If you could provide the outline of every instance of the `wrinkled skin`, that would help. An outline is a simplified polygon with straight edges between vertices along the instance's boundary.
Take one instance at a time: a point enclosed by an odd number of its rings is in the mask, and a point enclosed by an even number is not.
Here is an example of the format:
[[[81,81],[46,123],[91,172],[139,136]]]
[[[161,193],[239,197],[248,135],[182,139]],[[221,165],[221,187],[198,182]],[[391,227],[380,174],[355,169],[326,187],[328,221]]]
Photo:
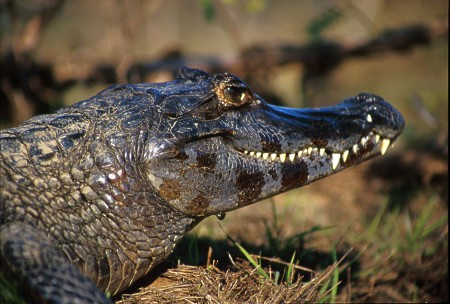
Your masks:
[[[0,132],[1,155],[0,164],[1,206],[0,210],[2,267],[8,276],[23,283],[31,299],[46,300],[63,303],[108,303],[100,290],[115,294],[123,290],[167,257],[184,234],[207,216],[227,212],[312,182],[384,152],[403,130],[404,122],[401,114],[379,96],[360,94],[332,107],[313,109],[296,109],[271,106],[253,92],[238,77],[228,74],[211,75],[199,70],[183,68],[176,80],[164,83],[113,86],[88,99],[50,115],[37,116],[18,127]]]

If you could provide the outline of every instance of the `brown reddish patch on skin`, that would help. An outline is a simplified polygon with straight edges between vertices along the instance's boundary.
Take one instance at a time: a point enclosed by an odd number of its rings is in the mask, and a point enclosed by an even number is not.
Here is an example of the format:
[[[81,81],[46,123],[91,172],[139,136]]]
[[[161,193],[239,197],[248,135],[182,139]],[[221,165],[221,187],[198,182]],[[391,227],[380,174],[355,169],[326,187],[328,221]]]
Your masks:
[[[209,206],[210,204],[209,200],[201,195],[197,195],[192,201],[187,204],[186,209],[191,210],[196,213],[202,214]]]
[[[280,152],[281,150],[281,144],[272,142],[268,142],[263,140],[261,142],[263,151],[268,152]]]
[[[170,201],[175,200],[180,198],[181,188],[179,181],[167,179],[161,183],[159,190],[161,195],[166,201]]]
[[[120,181],[119,177],[116,173],[112,172],[113,173],[109,173],[107,176],[108,181],[112,184],[112,185],[117,187],[117,186]]]
[[[123,202],[125,199],[125,195],[117,189],[115,188],[113,188],[111,192],[111,195],[116,202],[118,202],[123,203]]]
[[[255,173],[249,173],[242,171],[238,173],[236,185],[238,193],[239,202],[244,202],[248,203],[253,202],[260,196],[263,187],[265,183],[264,181],[264,177],[263,173],[259,172]]]
[[[121,192],[126,194],[129,193],[130,193],[130,186],[127,182],[123,181],[119,181],[121,182],[117,185],[117,187]]]
[[[124,169],[119,169],[119,170],[111,172],[112,173],[107,174],[107,178],[111,185],[118,189],[122,193],[126,194],[130,193],[131,189],[130,186],[129,179]],[[138,185],[136,182],[133,186],[135,191],[140,191],[143,187],[142,185]],[[130,181],[135,182],[135,179]]]
[[[174,158],[178,160],[185,160],[189,158],[189,157],[184,150],[180,150],[179,152],[178,150],[176,154],[175,152]]]
[[[327,147],[328,143],[328,140],[324,139],[318,139],[316,138],[312,140],[313,145],[317,147],[322,148]]]
[[[277,180],[278,178],[278,176],[275,169],[271,168],[273,169],[268,170],[270,171],[268,172],[273,180]]]
[[[301,161],[301,162],[294,164],[287,164],[283,165],[281,172],[282,172],[282,181],[281,179],[282,190],[284,191],[300,187],[307,182],[308,172],[308,167],[305,162]]]
[[[217,158],[216,154],[210,153],[206,153],[204,154],[200,154],[197,158],[198,167],[207,169],[208,172],[214,172],[215,167],[217,162]]]

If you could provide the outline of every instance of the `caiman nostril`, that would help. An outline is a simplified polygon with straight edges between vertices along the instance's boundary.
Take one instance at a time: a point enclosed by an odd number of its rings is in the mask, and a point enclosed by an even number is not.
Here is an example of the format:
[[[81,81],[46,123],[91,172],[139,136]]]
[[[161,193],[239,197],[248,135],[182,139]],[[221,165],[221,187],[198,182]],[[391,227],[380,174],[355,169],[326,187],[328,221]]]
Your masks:
[[[356,101],[357,101],[361,103],[364,102],[379,102],[383,101],[383,98],[377,95],[368,93],[360,93],[355,97]]]

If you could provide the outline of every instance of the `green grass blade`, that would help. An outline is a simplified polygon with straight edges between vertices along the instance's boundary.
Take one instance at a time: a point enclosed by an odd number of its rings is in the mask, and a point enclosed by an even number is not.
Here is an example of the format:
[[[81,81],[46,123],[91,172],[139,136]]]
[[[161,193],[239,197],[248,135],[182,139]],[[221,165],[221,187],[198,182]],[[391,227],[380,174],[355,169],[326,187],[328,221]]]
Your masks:
[[[319,290],[319,303],[335,303],[336,301],[338,291],[339,279],[339,267],[336,266],[333,271],[332,275]],[[331,252],[332,258],[334,263],[337,263],[337,255],[335,247],[334,246]],[[329,290],[329,288],[330,284],[331,286]]]
[[[426,237],[442,226],[447,222],[448,222],[448,216],[446,215],[437,220],[433,223],[423,229],[422,237],[424,238]]]
[[[333,272],[332,281],[332,288],[330,296],[330,301],[331,303],[335,303],[338,289],[339,277],[339,267],[336,267]],[[332,254],[333,262],[336,263],[337,261],[337,255],[336,250],[333,246]]]
[[[258,262],[248,253],[246,249],[236,242],[235,243],[235,244],[241,252],[246,258],[255,268],[262,277],[270,281],[270,277],[269,276],[264,270]]]
[[[383,216],[387,208],[389,202],[386,199],[386,202],[382,205],[374,218],[370,224],[367,230],[368,235],[371,236],[375,235],[376,232]]]
[[[212,0],[202,0],[201,2],[202,8],[203,6],[203,11],[205,19],[209,22],[212,22],[215,18],[215,12],[213,2]]]
[[[331,278],[327,280],[324,285],[323,284],[319,291],[319,295],[321,295],[319,301],[319,303],[324,303],[328,302],[329,295],[326,294],[329,285],[331,281]]]
[[[417,240],[422,237],[425,227],[431,216],[434,205],[435,200],[433,197],[428,204],[427,204],[417,220],[413,233],[413,240]]]
[[[286,281],[288,285],[292,285],[294,274],[295,269],[294,268],[294,261],[296,253],[295,250],[293,254],[287,270],[286,277]]]
[[[200,265],[200,255],[199,251],[198,238],[194,233],[188,245],[188,253],[189,263],[196,265]]]

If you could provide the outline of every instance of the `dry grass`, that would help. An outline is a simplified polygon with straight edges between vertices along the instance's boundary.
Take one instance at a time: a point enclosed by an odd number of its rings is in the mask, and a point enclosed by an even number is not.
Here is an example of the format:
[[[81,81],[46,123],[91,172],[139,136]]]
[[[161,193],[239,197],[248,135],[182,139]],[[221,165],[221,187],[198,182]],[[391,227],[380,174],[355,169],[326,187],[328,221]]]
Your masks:
[[[230,269],[223,271],[212,265],[203,267],[183,265],[168,270],[163,274],[152,284],[131,295],[124,295],[121,304],[129,304],[202,303],[206,304],[229,303],[316,303],[327,294],[321,292],[321,288],[329,281],[339,265],[337,261],[322,272],[316,274],[312,280],[305,282],[300,275],[294,283],[283,282],[276,284],[269,280],[265,280],[248,261],[239,259]],[[269,269],[264,269],[268,274],[273,272]]]

